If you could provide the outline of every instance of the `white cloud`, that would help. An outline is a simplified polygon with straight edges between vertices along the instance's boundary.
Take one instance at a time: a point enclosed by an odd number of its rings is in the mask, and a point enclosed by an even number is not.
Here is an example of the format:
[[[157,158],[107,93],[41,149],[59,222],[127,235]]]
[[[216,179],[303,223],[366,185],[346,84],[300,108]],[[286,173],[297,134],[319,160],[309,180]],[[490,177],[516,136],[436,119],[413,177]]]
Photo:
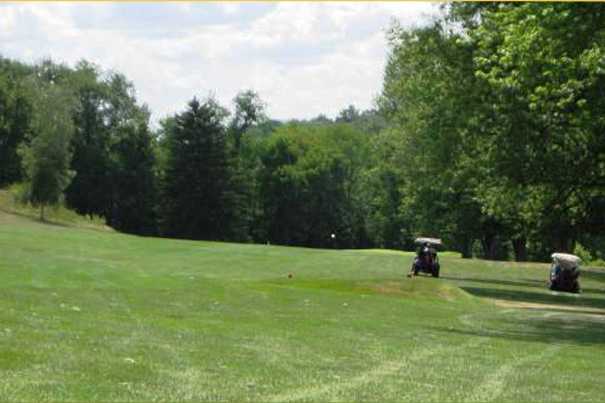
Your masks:
[[[232,2],[229,2],[225,3],[221,3],[220,5],[221,9],[223,9],[226,14],[236,14],[239,10],[240,12],[240,6],[238,3]]]
[[[124,5],[117,3],[13,3],[0,6],[0,54],[32,63],[49,56],[56,60],[72,64],[83,58],[93,61],[104,68],[120,71],[134,82],[140,100],[150,106],[155,120],[183,109],[187,101],[195,95],[203,96],[213,91],[222,103],[228,105],[239,89],[254,88],[268,104],[270,116],[281,119],[314,117],[320,113],[334,115],[350,103],[362,108],[369,108],[381,87],[386,51],[384,31],[394,16],[405,25],[421,24],[436,7],[426,3],[345,3],[289,2],[265,4],[236,3],[161,3]]]

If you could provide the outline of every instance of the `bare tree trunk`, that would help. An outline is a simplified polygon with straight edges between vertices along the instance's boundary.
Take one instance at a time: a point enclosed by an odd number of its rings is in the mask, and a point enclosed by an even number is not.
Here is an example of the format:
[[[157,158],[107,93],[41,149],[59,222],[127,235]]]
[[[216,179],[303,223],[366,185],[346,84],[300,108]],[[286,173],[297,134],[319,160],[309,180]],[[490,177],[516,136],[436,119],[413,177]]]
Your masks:
[[[520,238],[515,238],[511,240],[515,256],[515,261],[519,262],[520,261],[527,261],[527,254],[526,241],[525,237],[518,237]]]
[[[495,260],[496,258],[497,238],[493,235],[487,235],[482,238],[482,243],[484,258],[490,260]]]
[[[572,231],[568,228],[560,228],[555,235],[554,244],[554,248],[559,252],[573,253],[573,250],[575,246],[575,239]]]
[[[468,238],[464,238],[461,243],[461,250],[462,258],[471,258],[472,256],[472,240]]]

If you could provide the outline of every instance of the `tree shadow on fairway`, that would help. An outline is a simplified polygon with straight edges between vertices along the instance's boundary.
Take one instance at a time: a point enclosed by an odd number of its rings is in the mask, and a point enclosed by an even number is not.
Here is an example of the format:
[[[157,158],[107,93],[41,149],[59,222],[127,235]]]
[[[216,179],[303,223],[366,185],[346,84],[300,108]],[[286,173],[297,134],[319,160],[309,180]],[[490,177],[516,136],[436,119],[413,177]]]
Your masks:
[[[589,287],[585,287],[581,286],[581,289],[582,293],[601,294],[605,294],[605,288],[601,289]]]
[[[534,291],[487,288],[463,287],[465,291],[472,295],[495,300],[499,306],[513,308],[498,314],[490,313],[469,314],[473,320],[461,321],[460,326],[450,327],[431,327],[436,331],[465,336],[489,337],[528,342],[553,343],[577,345],[605,345],[605,299],[590,297],[576,294],[554,293],[547,290],[532,292]]]
[[[55,221],[52,219],[46,218],[42,220],[37,216],[28,215],[28,214],[16,211],[13,211],[2,208],[0,208],[0,213],[4,213],[9,216],[12,215],[34,223],[65,228],[69,228],[69,225],[59,222]]]
[[[589,297],[580,294],[552,293],[545,289],[543,292],[536,292],[520,290],[501,289],[491,288],[461,287],[470,294],[480,297],[502,300],[520,302],[525,302],[543,304],[567,306],[585,307],[605,309],[605,299]]]
[[[601,283],[605,283],[605,270],[601,269],[593,268],[589,269],[586,269],[582,270],[581,274],[581,278],[585,278],[593,281]]]
[[[527,279],[519,281],[488,279],[467,277],[463,277],[441,276],[441,278],[452,281],[467,282],[474,282],[484,284],[488,284],[519,287],[519,286],[530,287],[542,287],[546,284],[546,280],[543,281],[539,280]]]
[[[511,280],[486,279],[482,278],[446,276],[440,276],[444,279],[456,282],[470,282],[497,286],[514,287],[523,287],[534,288],[546,291],[548,284],[547,280],[526,279],[513,281]],[[583,278],[587,280],[605,281],[605,272],[603,273],[596,271],[584,271],[583,269],[580,282]],[[582,286],[581,288],[584,293],[597,293],[605,294],[605,288],[603,289]],[[466,289],[463,285],[461,288]]]
[[[551,343],[578,345],[600,345],[605,344],[605,316],[588,315],[568,312],[556,314],[552,316],[544,316],[545,312],[523,312],[522,318],[507,318],[504,322],[502,317],[494,318],[490,320],[481,321],[481,326],[477,328],[472,327],[456,328],[432,327],[431,329],[440,332],[464,336],[499,338],[512,341]]]

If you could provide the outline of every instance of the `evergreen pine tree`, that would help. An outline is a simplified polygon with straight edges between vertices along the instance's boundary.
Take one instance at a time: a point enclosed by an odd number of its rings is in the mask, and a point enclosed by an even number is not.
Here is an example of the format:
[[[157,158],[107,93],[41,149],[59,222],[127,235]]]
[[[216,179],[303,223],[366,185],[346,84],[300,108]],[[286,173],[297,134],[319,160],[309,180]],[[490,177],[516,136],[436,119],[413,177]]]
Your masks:
[[[154,169],[155,157],[153,150],[153,141],[145,121],[136,126],[132,125],[121,128],[120,140],[111,147],[112,161],[112,169],[111,173],[112,179],[110,205],[108,221],[111,226],[121,231],[146,235],[156,234],[156,220],[155,205],[157,188]]]
[[[191,239],[223,240],[228,237],[231,225],[229,221],[232,211],[228,194],[231,181],[226,144],[226,133],[223,122],[228,113],[211,98],[202,103],[194,98],[188,105],[188,109],[175,117],[174,125],[167,134],[168,155],[164,181],[163,231],[166,235]]]

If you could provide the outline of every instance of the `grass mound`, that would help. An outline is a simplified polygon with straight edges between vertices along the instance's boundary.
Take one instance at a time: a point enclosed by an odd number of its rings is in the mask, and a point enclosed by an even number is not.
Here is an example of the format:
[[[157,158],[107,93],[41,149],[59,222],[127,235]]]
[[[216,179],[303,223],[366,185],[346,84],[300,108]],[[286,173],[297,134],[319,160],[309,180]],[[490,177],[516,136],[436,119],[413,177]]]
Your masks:
[[[97,216],[89,217],[82,216],[71,210],[61,205],[46,207],[45,216],[47,223],[51,224],[68,226],[82,228],[96,229],[106,231],[113,231],[110,227],[106,226],[103,219]],[[8,189],[0,190],[0,210],[6,213],[2,217],[5,221],[15,216],[19,216],[36,220],[39,218],[39,209],[29,204],[20,202],[20,194],[21,190],[20,186],[16,185]]]
[[[269,286],[306,289],[311,290],[335,292],[345,294],[349,293],[363,296],[374,295],[382,295],[400,298],[415,299],[420,298],[445,300],[452,302],[460,300],[467,300],[473,297],[461,288],[448,283],[439,282],[426,278],[418,277],[411,281],[404,281],[400,278],[369,280],[340,280],[336,279],[320,280],[303,280],[281,279],[266,284]]]

